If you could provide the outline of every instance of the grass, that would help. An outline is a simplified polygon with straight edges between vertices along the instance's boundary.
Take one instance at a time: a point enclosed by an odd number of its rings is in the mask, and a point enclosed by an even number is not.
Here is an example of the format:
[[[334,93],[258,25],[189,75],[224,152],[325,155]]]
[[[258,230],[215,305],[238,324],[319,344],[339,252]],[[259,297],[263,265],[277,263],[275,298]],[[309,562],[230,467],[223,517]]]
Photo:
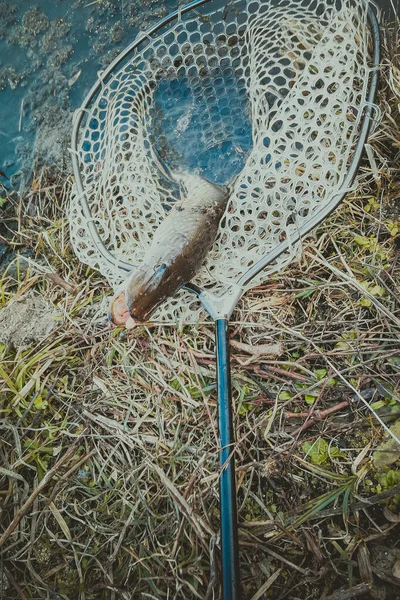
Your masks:
[[[65,209],[70,183],[60,172],[47,170],[38,173],[25,197],[12,196],[4,206],[4,234],[15,250],[31,253],[31,267],[22,259],[10,265],[1,276],[0,306],[33,288],[59,311],[56,327],[47,338],[20,351],[0,346],[1,414],[0,498],[2,530],[0,599],[62,598],[70,600],[219,598],[218,471],[213,325],[177,329],[147,325],[128,333],[113,329],[106,320],[107,282],[78,262],[69,243]],[[333,215],[304,242],[302,259],[245,296],[234,316],[231,328],[233,389],[236,411],[239,528],[244,598],[328,599],[336,590],[352,590],[375,597],[398,593],[399,581],[374,557],[378,547],[392,553],[397,542],[396,517],[400,501],[400,468],[398,460],[377,471],[374,461],[375,451],[386,438],[377,416],[390,428],[399,417],[399,387],[400,185],[398,161],[400,145],[400,63],[386,48],[379,103],[384,117],[369,139],[374,161],[363,160],[356,189]],[[268,343],[282,344],[282,354],[276,358],[253,350]]]

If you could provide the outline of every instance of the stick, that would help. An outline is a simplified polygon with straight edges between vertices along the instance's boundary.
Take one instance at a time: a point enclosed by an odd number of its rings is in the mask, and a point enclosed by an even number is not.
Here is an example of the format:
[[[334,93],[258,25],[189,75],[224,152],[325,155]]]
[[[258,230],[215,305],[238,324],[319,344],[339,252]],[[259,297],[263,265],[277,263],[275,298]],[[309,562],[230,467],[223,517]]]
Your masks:
[[[230,346],[238,350],[246,353],[254,357],[259,358],[268,356],[269,357],[275,357],[283,355],[284,349],[282,342],[275,343],[256,345],[254,346],[233,340],[230,340]],[[254,361],[254,358],[249,358],[243,365],[249,364]]]
[[[19,585],[14,578],[11,572],[4,566],[4,572],[7,578],[11,584],[15,589],[21,599],[22,600],[28,600],[27,596],[24,593]]]
[[[297,417],[298,415],[304,415],[307,420],[298,428],[292,432],[292,436],[296,436],[313,425],[316,421],[321,420],[330,415],[350,405],[348,401],[344,401],[328,409],[322,411],[318,410],[314,411],[312,414],[306,413],[298,413]],[[296,413],[289,413],[285,416],[294,415]]]
[[[316,410],[311,416],[309,412],[292,413],[294,412],[285,412],[284,415],[287,418],[307,418],[315,420],[320,420],[348,406],[350,402],[344,401],[332,407],[325,410]]]
[[[56,273],[45,273],[45,277],[51,281],[54,285],[58,285],[63,288],[63,289],[69,293],[76,295],[77,291],[76,287],[72,285],[64,280]]]

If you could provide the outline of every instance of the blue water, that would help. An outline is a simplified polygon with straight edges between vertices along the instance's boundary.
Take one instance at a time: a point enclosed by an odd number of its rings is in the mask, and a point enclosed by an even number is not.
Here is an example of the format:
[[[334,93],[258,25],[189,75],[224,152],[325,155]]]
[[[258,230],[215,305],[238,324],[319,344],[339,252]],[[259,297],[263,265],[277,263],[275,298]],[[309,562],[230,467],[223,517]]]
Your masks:
[[[244,168],[246,156],[252,144],[251,127],[247,99],[244,91],[233,85],[232,70],[228,68],[223,71],[219,70],[213,73],[214,78],[213,85],[208,87],[206,78],[196,86],[187,78],[161,81],[157,87],[152,114],[152,123],[158,134],[152,141],[159,155],[162,155],[171,170],[185,170],[198,173],[216,183],[226,184]],[[209,91],[206,95],[204,88]]]
[[[77,108],[96,79],[98,71],[105,67],[140,31],[145,29],[176,7],[176,0],[153,1],[111,0],[37,0],[32,3],[22,0],[0,1],[0,182],[7,187],[15,186],[28,177],[35,163],[60,162],[60,152],[56,142],[53,150],[50,143],[40,148],[39,155],[34,149],[35,139],[41,128],[57,137],[63,138],[62,147],[66,148],[65,138],[70,135],[72,111]]]

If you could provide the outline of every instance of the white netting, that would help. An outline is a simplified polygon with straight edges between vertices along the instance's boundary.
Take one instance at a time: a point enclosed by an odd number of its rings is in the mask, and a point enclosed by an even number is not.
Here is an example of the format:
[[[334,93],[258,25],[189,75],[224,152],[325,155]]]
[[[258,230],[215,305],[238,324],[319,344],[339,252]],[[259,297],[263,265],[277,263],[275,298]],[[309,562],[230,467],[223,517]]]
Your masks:
[[[195,283],[221,295],[256,262],[283,240],[288,238],[338,190],[343,182],[358,134],[368,86],[369,37],[366,17],[367,5],[362,0],[279,2],[234,0],[220,7],[212,0],[207,4],[182,16],[138,51],[103,85],[86,118],[79,142],[79,157],[82,181],[94,222],[102,239],[113,255],[135,265],[139,265],[151,237],[177,196],[177,192],[156,167],[149,147],[153,145],[168,166],[195,170],[212,180],[223,183],[237,175],[218,237]],[[93,244],[77,193],[73,190],[70,217],[73,247],[82,261],[101,271],[114,288],[125,278],[124,273],[110,266]],[[166,321],[195,320],[201,308],[193,296],[182,290],[153,316]],[[294,244],[280,259],[253,280],[252,285],[293,258],[298,248]]]

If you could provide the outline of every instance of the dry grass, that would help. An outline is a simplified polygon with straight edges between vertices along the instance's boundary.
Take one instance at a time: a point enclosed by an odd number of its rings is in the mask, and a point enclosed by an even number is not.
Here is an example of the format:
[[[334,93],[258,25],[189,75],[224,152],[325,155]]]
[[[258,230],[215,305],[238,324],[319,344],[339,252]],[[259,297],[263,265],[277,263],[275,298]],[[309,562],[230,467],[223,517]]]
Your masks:
[[[16,250],[29,249],[37,266],[26,269],[26,261],[11,265],[1,278],[1,306],[31,288],[43,295],[62,315],[51,336],[22,352],[0,347],[1,410],[0,491],[2,530],[0,598],[90,600],[219,598],[218,477],[214,341],[212,324],[182,329],[144,326],[128,334],[110,327],[105,316],[105,297],[110,291],[100,276],[78,263],[69,244],[65,211],[70,185],[57,173],[43,173],[33,182],[31,192],[20,200],[6,221]],[[336,589],[350,590],[337,599],[370,593],[373,598],[397,598],[400,582],[379,558],[380,548],[388,552],[398,541],[396,515],[400,501],[400,462],[377,471],[373,461],[374,451],[386,436],[375,415],[390,427],[399,415],[400,163],[400,61],[387,53],[383,66],[384,87],[378,99],[384,118],[370,138],[372,161],[364,160],[356,192],[304,243],[302,260],[247,295],[234,316],[232,327],[232,376],[234,389],[241,561],[244,598],[327,599]],[[280,342],[285,350],[277,360],[249,352],[241,343],[253,346]],[[374,406],[375,416],[365,404]]]

